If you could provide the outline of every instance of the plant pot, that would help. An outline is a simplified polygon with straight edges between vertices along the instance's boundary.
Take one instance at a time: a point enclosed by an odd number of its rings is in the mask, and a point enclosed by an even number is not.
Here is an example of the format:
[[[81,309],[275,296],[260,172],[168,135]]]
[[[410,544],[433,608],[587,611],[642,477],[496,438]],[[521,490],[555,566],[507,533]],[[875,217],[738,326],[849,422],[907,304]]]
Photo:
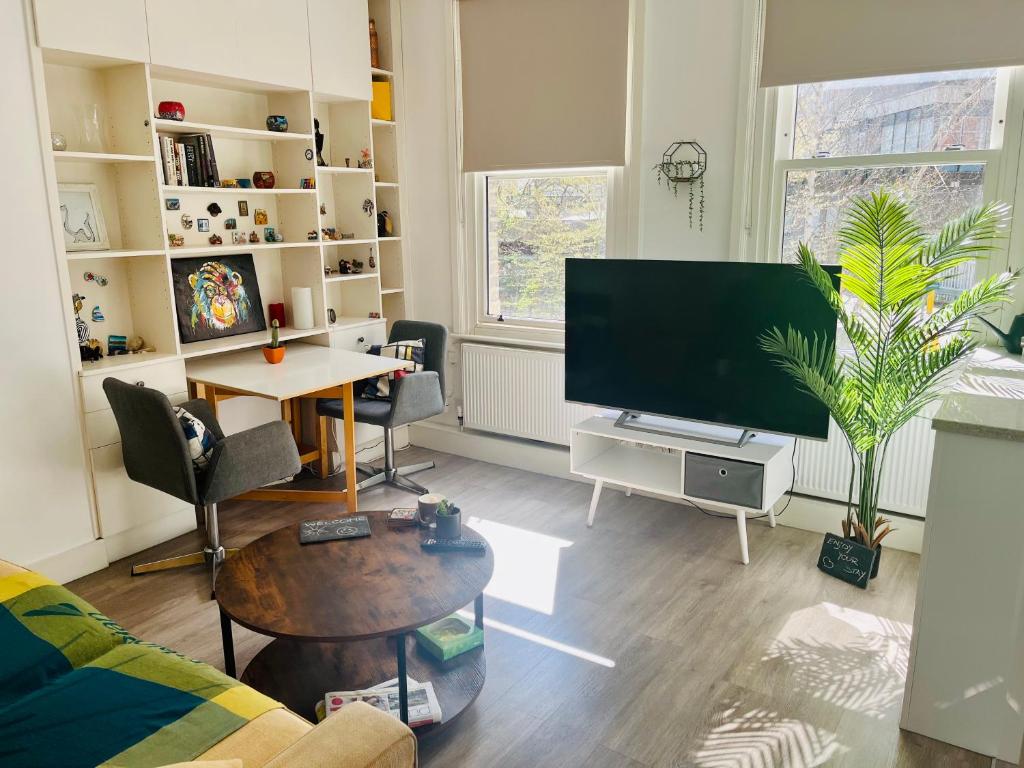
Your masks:
[[[264,356],[267,362],[271,364],[278,364],[283,361],[285,354],[285,346],[273,347],[266,346],[262,348]]]
[[[461,538],[461,512],[457,511],[453,514],[437,514],[436,519],[436,538],[441,539],[457,539]]]
[[[274,188],[276,181],[275,174],[271,171],[257,171],[253,174],[252,181],[254,187],[260,189],[270,189]]]
[[[880,543],[875,549],[875,554],[872,567],[868,578],[873,579],[877,577],[879,572],[881,556],[882,554],[882,546]],[[848,536],[847,538],[853,541],[857,541],[856,537],[852,536]]]

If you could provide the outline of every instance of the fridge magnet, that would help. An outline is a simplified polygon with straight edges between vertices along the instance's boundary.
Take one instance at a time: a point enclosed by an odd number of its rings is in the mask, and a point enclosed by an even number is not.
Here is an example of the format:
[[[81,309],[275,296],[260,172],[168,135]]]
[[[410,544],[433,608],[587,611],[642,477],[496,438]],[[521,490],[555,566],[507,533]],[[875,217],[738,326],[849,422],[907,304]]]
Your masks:
[[[197,230],[200,232],[209,232],[210,228],[210,224],[209,219],[203,218],[199,218],[197,221]]]
[[[224,226],[226,230],[233,230],[237,228],[237,222],[235,218],[227,218],[224,222]]]
[[[91,315],[93,322],[97,322],[97,323],[105,321],[105,317],[103,314],[99,305],[95,305],[92,310]]]
[[[238,203],[238,214],[241,218],[249,215],[248,204],[246,200],[239,200]]]
[[[180,199],[176,198],[169,198],[165,200],[165,206],[166,210],[173,211],[180,210]]]
[[[217,202],[211,202],[206,208],[212,217],[217,217],[222,211],[222,209]]]
[[[187,230],[192,229],[193,225],[193,219],[191,215],[187,214],[183,214],[181,217],[181,223],[183,228]]]
[[[220,235],[214,233],[209,236],[208,240],[211,245],[220,245],[224,242]]]
[[[263,226],[268,224],[268,215],[266,210],[257,208],[254,212],[254,224],[259,226]]]

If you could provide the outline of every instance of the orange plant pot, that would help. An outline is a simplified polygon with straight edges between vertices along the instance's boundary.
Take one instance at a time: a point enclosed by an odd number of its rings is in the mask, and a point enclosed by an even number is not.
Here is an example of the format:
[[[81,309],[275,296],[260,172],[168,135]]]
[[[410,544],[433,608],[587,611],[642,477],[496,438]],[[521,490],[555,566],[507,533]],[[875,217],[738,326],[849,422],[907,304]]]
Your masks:
[[[278,364],[283,361],[285,354],[285,347],[283,346],[273,348],[265,346],[263,349],[263,354],[267,362],[271,364]]]

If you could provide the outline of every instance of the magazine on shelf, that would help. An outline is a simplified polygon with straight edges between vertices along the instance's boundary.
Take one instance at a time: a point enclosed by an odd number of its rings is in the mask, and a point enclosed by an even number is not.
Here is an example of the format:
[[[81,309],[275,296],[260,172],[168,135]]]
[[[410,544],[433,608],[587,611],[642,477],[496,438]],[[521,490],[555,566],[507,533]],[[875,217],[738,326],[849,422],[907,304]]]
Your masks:
[[[316,706],[317,718],[321,720],[357,701],[362,701],[400,720],[400,709],[398,683],[396,678],[367,689],[361,690],[328,692]],[[413,728],[434,723],[441,722],[442,713],[431,682],[420,683],[408,677],[408,696],[409,726]]]

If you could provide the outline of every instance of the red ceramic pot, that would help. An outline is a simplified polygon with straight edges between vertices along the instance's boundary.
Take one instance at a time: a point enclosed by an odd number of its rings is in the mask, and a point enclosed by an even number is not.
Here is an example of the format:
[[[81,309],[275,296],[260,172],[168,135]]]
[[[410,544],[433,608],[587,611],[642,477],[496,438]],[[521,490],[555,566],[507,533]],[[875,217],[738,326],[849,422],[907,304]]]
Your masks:
[[[185,108],[181,102],[173,101],[163,101],[158,104],[157,112],[159,118],[179,121],[183,121],[185,116]]]
[[[271,189],[275,186],[276,180],[272,171],[256,171],[252,178],[253,184],[256,188],[263,189]]]

